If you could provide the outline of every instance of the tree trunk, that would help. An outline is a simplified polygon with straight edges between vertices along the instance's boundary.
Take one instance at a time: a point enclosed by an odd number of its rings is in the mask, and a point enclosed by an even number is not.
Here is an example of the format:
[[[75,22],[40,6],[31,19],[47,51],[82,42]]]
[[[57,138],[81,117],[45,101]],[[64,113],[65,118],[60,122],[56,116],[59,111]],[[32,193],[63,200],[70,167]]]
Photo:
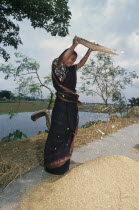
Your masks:
[[[105,103],[105,104],[108,108],[108,102],[106,98]]]
[[[31,120],[34,121],[35,121],[41,117],[45,116],[46,120],[46,125],[49,131],[51,123],[51,118],[50,111],[48,110],[41,110],[31,115]]]

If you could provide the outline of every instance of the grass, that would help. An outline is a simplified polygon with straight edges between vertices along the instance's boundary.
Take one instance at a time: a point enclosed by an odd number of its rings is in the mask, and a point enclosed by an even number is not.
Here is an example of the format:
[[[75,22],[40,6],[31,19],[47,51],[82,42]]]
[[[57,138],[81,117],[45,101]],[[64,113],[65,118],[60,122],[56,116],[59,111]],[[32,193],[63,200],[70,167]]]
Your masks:
[[[119,113],[120,111],[118,105],[109,105],[107,106],[103,104],[93,104],[91,105],[83,105],[79,106],[79,111],[86,111],[90,112],[105,113]],[[126,106],[122,111],[122,112],[126,112],[127,110]]]
[[[20,103],[0,103],[0,114],[6,114],[10,112],[32,112],[44,109],[47,109],[47,105],[46,103],[26,102],[22,102]]]
[[[0,114],[5,114],[15,112],[15,113],[26,112],[31,112],[38,111],[43,109],[47,109],[48,104],[47,103],[33,102],[23,102],[19,103],[15,102],[0,102]],[[117,107],[114,105],[108,105],[108,107],[102,104],[98,104],[86,105],[83,104],[79,106],[79,111],[86,111],[91,112],[106,113],[110,112],[112,113],[119,112]],[[124,110],[123,111],[124,113]]]
[[[82,124],[81,128],[87,128],[91,126],[95,125],[99,123],[106,123],[106,121],[96,120],[98,121],[92,121],[86,122],[83,126]]]

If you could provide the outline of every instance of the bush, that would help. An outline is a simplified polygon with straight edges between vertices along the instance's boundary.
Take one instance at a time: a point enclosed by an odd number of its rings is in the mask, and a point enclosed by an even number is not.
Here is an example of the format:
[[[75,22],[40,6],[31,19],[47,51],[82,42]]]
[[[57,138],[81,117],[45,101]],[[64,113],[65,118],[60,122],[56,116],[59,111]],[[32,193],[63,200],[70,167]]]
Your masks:
[[[86,122],[83,126],[82,124],[81,128],[87,128],[96,124],[103,123],[107,122],[105,121],[97,120],[99,121],[92,121]]]
[[[12,133],[9,133],[9,135],[3,138],[2,138],[1,142],[12,142],[22,139],[23,137],[27,138],[27,135],[25,134],[21,131],[17,129],[17,130]]]

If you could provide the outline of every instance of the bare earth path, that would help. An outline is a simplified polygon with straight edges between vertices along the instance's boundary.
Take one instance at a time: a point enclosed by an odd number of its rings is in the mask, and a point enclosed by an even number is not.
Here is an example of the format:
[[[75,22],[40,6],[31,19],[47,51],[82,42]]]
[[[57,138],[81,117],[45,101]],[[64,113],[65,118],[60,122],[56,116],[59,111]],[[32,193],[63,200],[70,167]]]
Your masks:
[[[77,149],[73,152],[73,159],[76,161],[84,163],[87,159],[88,160],[96,159],[102,157],[114,155],[119,155],[126,156],[132,159],[139,160],[138,146],[139,144],[139,123],[136,123],[124,128],[113,134],[109,134],[108,136],[103,137],[102,130],[103,129],[99,129],[99,133],[102,133],[101,138],[93,142],[92,142],[85,146],[83,146]],[[44,171],[42,166],[39,166],[34,169],[24,174],[19,178],[13,182],[9,185],[7,187],[1,194],[0,201],[0,209],[4,210],[15,209],[19,209],[19,202],[23,195],[30,189],[45,180],[46,181],[51,182],[51,180],[61,178],[56,176],[55,177],[51,175],[50,175]],[[71,168],[76,166],[77,165],[72,165]],[[90,137],[91,139],[91,134]]]

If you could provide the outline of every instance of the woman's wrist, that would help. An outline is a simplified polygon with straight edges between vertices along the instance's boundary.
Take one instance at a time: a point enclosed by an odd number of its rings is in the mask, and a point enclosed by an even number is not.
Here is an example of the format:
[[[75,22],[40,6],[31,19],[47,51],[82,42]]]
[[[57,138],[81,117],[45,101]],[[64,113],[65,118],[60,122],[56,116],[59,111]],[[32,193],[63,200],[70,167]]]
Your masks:
[[[92,49],[89,48],[87,52],[90,53],[92,52]]]

